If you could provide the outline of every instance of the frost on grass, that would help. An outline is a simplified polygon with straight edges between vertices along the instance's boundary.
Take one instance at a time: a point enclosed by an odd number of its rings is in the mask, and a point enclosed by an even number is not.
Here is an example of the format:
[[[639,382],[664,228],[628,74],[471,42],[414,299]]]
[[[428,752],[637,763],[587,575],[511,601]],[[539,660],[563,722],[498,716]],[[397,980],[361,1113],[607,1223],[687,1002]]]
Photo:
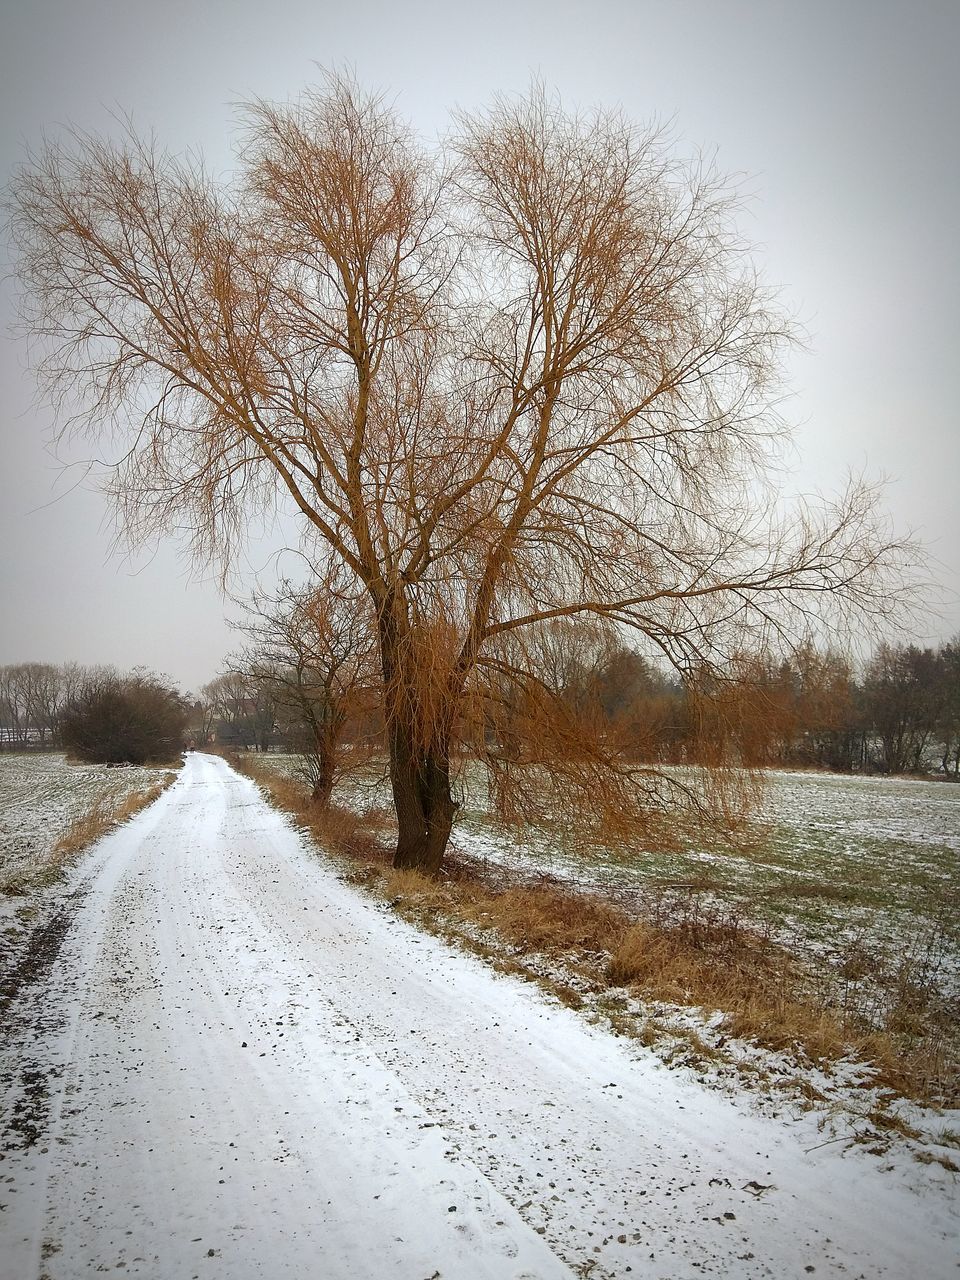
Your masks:
[[[150,767],[109,768],[102,765],[69,765],[62,754],[10,754],[0,754],[0,910],[7,919],[15,913],[17,899],[44,885],[56,871],[56,850],[59,842],[81,818],[96,808],[104,813],[119,807],[135,796],[144,795],[171,777],[170,769]]]

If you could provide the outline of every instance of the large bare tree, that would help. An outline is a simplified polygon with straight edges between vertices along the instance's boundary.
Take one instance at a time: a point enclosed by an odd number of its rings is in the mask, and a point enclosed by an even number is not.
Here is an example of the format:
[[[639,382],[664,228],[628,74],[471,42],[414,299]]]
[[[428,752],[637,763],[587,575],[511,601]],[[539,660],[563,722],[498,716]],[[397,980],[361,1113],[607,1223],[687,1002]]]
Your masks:
[[[456,814],[451,769],[463,741],[486,760],[502,797],[523,773],[521,815],[540,793],[553,803],[638,820],[663,800],[660,781],[623,763],[614,745],[569,720],[569,703],[554,697],[534,665],[546,623],[630,630],[684,674],[706,671],[734,648],[788,634],[824,604],[869,612],[895,604],[882,574],[894,553],[869,493],[855,485],[832,510],[786,515],[772,507],[766,467],[780,424],[774,409],[778,358],[789,328],[760,286],[733,228],[731,190],[708,169],[675,161],[662,137],[611,112],[569,114],[540,87],[474,116],[461,115],[443,148],[422,147],[385,101],[336,76],[290,105],[251,104],[234,186],[218,186],[199,164],[174,158],[131,134],[122,144],[83,137],[33,156],[15,183],[13,219],[34,333],[47,341],[42,373],[55,395],[86,393],[83,421],[95,430],[111,422],[126,442],[112,485],[133,538],[191,526],[199,554],[228,554],[251,508],[285,492],[315,543],[366,592],[378,651],[398,833],[396,864],[437,870]]]

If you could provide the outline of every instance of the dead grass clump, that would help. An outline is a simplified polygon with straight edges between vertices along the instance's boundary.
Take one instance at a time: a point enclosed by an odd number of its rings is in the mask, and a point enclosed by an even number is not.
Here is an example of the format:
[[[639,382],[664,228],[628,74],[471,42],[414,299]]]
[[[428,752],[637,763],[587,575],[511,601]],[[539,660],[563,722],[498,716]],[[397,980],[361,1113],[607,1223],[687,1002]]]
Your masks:
[[[362,863],[387,864],[390,858],[390,851],[382,835],[385,826],[380,815],[374,812],[359,814],[354,811],[330,806],[325,810],[311,809],[308,813],[308,824],[315,837],[326,847],[334,852]]]
[[[951,957],[949,927],[942,920],[905,941],[893,959],[862,946],[855,955],[854,976],[865,970],[869,982],[854,990],[845,1007],[850,1022],[865,1028],[860,1051],[875,1067],[877,1081],[916,1100],[941,1106],[956,1106],[960,1101],[960,1002],[948,992]],[[850,966],[845,964],[842,971],[847,976]]]
[[[177,776],[172,772],[166,779],[155,784],[145,791],[138,791],[119,797],[115,794],[99,797],[86,811],[75,818],[53,847],[50,862],[52,869],[57,870],[115,826],[121,825],[154,802]]]
[[[869,1112],[866,1117],[874,1128],[880,1131],[893,1134],[914,1140],[919,1140],[922,1135],[916,1127],[911,1125],[899,1115],[892,1111],[885,1105],[878,1105]]]
[[[932,1152],[928,1150],[914,1152],[913,1157],[917,1162],[925,1164],[931,1164],[936,1163],[940,1165],[949,1172],[956,1174],[960,1173],[960,1166],[950,1157],[946,1155]]]
[[[849,1054],[857,1036],[836,1013],[791,996],[787,987],[778,996],[767,994],[742,998],[724,1020],[724,1029],[736,1037],[751,1041],[768,1049],[798,1053],[823,1068]]]
[[[725,1033],[777,1050],[801,1051],[812,1061],[820,1062],[842,1056],[849,1049],[850,1033],[835,1014],[802,998],[802,977],[795,959],[784,949],[732,918],[709,918],[695,914],[668,926],[639,922],[630,929],[609,961],[608,978],[612,984],[631,987],[647,998],[682,1005],[691,1005],[725,1014],[723,1026]]]
[[[704,997],[696,1002],[727,1010],[748,991],[782,987],[793,965],[788,954],[741,925],[736,919],[720,917],[712,919],[694,913],[671,924],[636,923],[627,933],[610,960],[608,975],[614,985],[637,986],[657,998],[687,1002],[691,996]]]
[[[54,845],[51,857],[52,864],[60,865],[92,843],[106,832],[111,824],[109,799],[99,798],[89,808],[74,819]]]
[[[511,887],[502,892],[484,896],[482,902],[484,920],[509,942],[540,953],[555,953],[564,951],[608,953],[618,946],[629,926],[629,919],[618,908],[592,895],[548,886],[525,885]]]
[[[865,978],[877,978],[882,975],[883,969],[882,961],[874,951],[858,942],[848,947],[841,963],[838,968],[839,975],[849,982],[860,982]]]
[[[414,907],[419,911],[426,909],[450,908],[453,904],[454,896],[448,888],[436,879],[425,876],[415,870],[391,868],[386,871],[381,883],[383,893],[391,905],[409,908]]]
[[[859,1056],[873,1067],[872,1083],[926,1105],[954,1108],[960,1103],[960,1073],[955,1032],[939,1034],[929,1027],[921,1037],[906,1037],[886,1029],[866,1034],[856,1044]]]

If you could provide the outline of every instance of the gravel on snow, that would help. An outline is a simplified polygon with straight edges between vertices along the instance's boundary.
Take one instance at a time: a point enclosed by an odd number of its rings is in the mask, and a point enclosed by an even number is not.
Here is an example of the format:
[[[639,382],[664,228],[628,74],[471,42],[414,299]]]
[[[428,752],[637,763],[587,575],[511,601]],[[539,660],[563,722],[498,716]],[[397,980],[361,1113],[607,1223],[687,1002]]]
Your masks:
[[[5,1280],[65,1280],[115,1270],[159,1280],[399,1277],[403,1280],[551,1280],[555,1277],[859,1277],[958,1276],[958,1217],[947,1171],[907,1164],[888,1169],[863,1151],[822,1143],[805,1116],[765,1117],[582,1021],[576,1014],[411,927],[339,880],[287,821],[221,759],[194,753],[171,789],[132,822],[100,841],[74,872],[69,893],[78,906],[48,977],[21,993],[2,1056],[8,1099],[0,1145],[0,1276]]]

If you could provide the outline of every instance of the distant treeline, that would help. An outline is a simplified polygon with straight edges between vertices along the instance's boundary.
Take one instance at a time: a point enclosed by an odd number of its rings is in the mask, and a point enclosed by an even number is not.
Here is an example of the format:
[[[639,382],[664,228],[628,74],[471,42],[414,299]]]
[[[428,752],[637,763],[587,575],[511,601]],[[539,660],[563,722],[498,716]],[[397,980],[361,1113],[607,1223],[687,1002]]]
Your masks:
[[[82,694],[97,677],[113,671],[107,667],[86,667],[75,663],[57,664],[27,662],[0,667],[0,744],[13,749],[51,749],[59,747],[61,718],[66,707]]]
[[[940,774],[960,779],[960,637],[935,649],[882,643],[862,667],[838,651],[805,645],[788,658],[754,654],[737,657],[722,674],[700,681],[694,671],[686,681],[667,676],[655,664],[627,646],[594,641],[588,629],[557,633],[554,642],[542,650],[542,682],[570,707],[577,720],[598,725],[640,761],[678,763],[704,758],[705,751],[752,766],[808,766],[848,772]],[[299,671],[295,692],[284,669],[265,670],[261,663],[255,670],[229,672],[206,685],[192,707],[185,743],[201,746],[210,742],[259,750],[304,750],[305,721],[323,711],[331,683]],[[0,667],[0,746],[16,750],[61,748],[65,714],[97,688],[119,680],[114,668],[25,663]],[[370,742],[382,729],[373,701],[359,696],[345,714],[345,737]],[[496,726],[499,735],[509,734],[509,718]]]
[[[905,645],[881,644],[859,671],[842,653],[805,646],[788,661],[760,657],[744,658],[735,664],[727,687],[718,691],[716,706],[722,731],[731,735],[745,763],[763,765],[815,766],[838,771],[892,774],[939,772],[954,779],[960,776],[960,637],[936,649]]]
[[[0,750],[67,750],[75,759],[119,763],[170,759],[184,746],[187,721],[187,705],[176,690],[163,679],[141,668],[125,674],[108,665],[86,666],[78,664],[19,663],[0,667]]]
[[[588,630],[557,632],[556,643],[543,648],[541,678],[554,694],[568,703],[579,722],[593,721],[640,761],[672,763],[723,757],[754,767],[816,767],[844,772],[940,774],[960,778],[960,638],[934,649],[883,643],[859,666],[839,651],[805,644],[786,657],[743,655],[731,662],[720,677],[675,679],[629,647],[592,641]],[[319,678],[312,687],[300,668],[295,685],[282,666],[271,672],[261,663],[222,676],[205,687],[194,714],[204,736],[227,745],[258,750],[301,750],[305,713],[327,695]],[[368,713],[345,727],[346,737],[370,737],[376,730]],[[502,735],[510,731],[502,718],[495,731]]]

